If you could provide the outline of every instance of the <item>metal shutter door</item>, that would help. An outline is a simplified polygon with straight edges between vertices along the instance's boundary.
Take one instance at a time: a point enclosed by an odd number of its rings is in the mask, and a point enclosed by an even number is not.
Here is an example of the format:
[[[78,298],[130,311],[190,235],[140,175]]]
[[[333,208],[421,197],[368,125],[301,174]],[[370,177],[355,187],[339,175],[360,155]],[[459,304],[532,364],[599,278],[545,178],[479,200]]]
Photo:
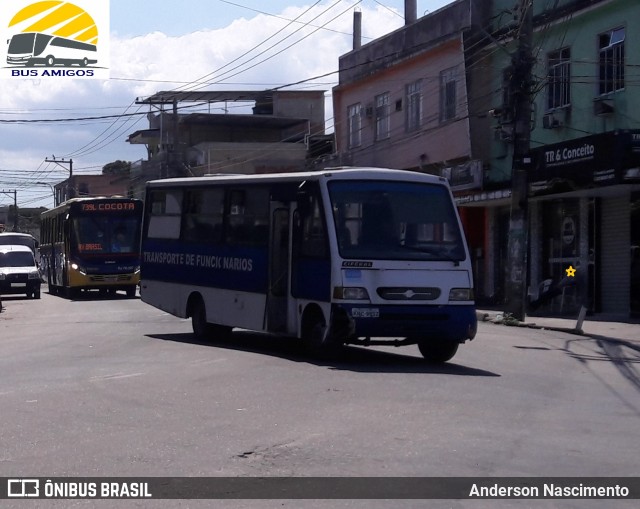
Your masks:
[[[619,197],[602,199],[601,220],[601,263],[600,267],[602,295],[602,312],[607,313],[630,315],[630,208],[629,195]]]

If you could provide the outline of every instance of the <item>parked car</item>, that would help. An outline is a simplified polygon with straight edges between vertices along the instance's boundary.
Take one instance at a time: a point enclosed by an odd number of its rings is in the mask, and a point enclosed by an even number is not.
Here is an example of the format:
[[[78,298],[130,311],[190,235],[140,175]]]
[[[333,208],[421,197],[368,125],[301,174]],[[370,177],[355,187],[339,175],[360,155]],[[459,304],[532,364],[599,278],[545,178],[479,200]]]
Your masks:
[[[20,245],[0,245],[0,294],[24,294],[28,297],[39,299],[41,294],[40,292],[41,282],[39,271],[32,251],[29,247]]]

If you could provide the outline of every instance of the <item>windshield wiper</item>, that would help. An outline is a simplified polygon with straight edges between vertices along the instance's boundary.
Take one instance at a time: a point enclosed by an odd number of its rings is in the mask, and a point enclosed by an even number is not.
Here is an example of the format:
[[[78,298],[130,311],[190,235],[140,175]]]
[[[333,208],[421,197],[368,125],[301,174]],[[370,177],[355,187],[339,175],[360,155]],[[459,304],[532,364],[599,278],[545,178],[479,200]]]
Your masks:
[[[442,257],[444,260],[453,262],[457,266],[461,260],[460,258],[455,258],[448,252],[442,248],[433,248],[414,246],[402,244],[398,244],[401,248],[412,251],[428,254],[434,256]]]

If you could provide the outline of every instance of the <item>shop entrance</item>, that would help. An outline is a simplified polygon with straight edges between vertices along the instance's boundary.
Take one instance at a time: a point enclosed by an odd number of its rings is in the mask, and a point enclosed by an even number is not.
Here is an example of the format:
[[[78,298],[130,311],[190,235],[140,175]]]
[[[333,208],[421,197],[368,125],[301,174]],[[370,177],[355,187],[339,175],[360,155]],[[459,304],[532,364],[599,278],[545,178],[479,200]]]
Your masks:
[[[597,239],[596,235],[597,213],[595,200],[591,199],[581,205],[581,198],[545,201],[542,210],[542,252],[540,272],[542,281],[551,280],[551,287],[556,289],[557,296],[546,305],[546,312],[562,314],[576,314],[582,305],[592,312],[596,310],[595,296],[597,292],[596,247]],[[571,276],[566,271],[571,268],[576,270],[575,275]]]

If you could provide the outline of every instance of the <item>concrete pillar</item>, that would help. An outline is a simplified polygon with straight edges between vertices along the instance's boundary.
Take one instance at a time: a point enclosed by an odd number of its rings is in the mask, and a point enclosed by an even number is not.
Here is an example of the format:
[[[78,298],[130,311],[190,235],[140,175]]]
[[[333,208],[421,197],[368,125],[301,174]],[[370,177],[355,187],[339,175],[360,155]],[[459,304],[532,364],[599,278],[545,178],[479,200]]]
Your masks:
[[[361,40],[362,18],[362,11],[354,11],[353,26],[353,50],[361,49]]]
[[[409,25],[417,21],[417,0],[405,0],[404,4],[405,16],[405,25]]]

